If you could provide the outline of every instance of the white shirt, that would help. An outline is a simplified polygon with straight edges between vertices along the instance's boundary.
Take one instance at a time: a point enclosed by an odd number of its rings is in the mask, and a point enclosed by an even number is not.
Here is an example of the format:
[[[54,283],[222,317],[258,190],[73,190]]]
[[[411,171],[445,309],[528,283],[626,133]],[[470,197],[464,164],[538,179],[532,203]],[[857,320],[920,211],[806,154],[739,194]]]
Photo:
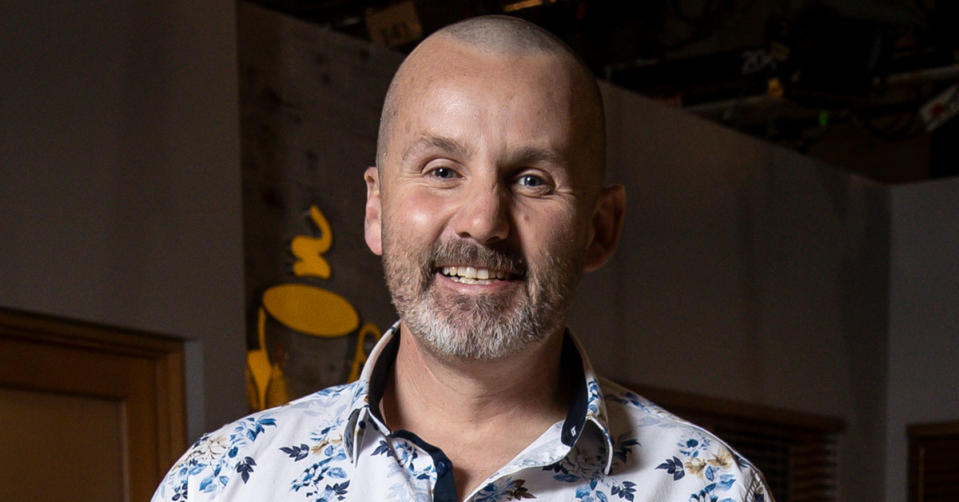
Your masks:
[[[356,382],[325,389],[280,407],[256,413],[202,436],[176,463],[155,492],[152,502],[235,501],[279,502],[386,501],[456,501],[451,462],[442,451],[407,431],[390,431],[380,418],[377,405],[397,351],[396,325],[382,336]],[[641,397],[609,381],[595,377],[590,362],[574,337],[568,333],[564,345],[564,371],[574,371],[580,385],[565,420],[559,421],[466,497],[467,502],[493,502],[527,499],[546,501],[764,502],[773,500],[759,471],[712,434],[669,413]]]

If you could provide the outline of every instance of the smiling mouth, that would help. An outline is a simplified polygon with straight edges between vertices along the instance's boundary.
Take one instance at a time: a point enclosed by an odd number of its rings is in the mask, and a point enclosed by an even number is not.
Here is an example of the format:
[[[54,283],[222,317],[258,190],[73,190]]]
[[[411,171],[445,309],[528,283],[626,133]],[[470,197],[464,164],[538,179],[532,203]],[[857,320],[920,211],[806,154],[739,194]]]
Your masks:
[[[511,280],[519,278],[517,274],[512,274],[506,271],[467,266],[444,266],[438,271],[444,276],[455,282],[467,284],[492,284],[496,281]]]

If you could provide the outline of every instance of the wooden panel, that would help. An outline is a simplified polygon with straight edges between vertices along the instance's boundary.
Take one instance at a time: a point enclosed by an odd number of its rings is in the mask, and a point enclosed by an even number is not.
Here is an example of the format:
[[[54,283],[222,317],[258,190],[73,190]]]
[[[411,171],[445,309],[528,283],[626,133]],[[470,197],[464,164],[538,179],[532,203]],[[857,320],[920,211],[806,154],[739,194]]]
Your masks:
[[[0,310],[0,388],[17,389],[18,395],[8,392],[7,397],[19,395],[24,401],[18,413],[36,415],[38,424],[54,417],[50,414],[58,407],[72,407],[71,412],[60,415],[60,420],[74,422],[77,427],[95,428],[89,413],[106,420],[97,448],[92,448],[80,439],[48,454],[56,466],[52,476],[64,469],[72,469],[75,463],[104,464],[105,472],[115,472],[111,465],[119,450],[124,475],[120,497],[79,497],[73,492],[66,500],[116,500],[133,501],[148,500],[163,474],[185,448],[185,415],[182,341],[151,334]],[[13,479],[11,490],[35,490],[27,479]],[[118,424],[112,426],[107,416],[111,407],[118,411]],[[6,470],[14,460],[3,457],[0,470]],[[86,452],[79,456],[70,456],[62,452],[72,450]],[[3,501],[23,499],[0,496]],[[70,433],[59,440],[69,441]],[[112,430],[108,439],[101,436]],[[81,430],[73,430],[79,437]]]
[[[124,459],[126,444],[122,401],[0,388],[0,426],[4,438],[0,458],[0,500],[28,500],[38,502],[59,502],[65,500],[124,500],[128,482]]]
[[[380,334],[397,319],[385,286],[379,257],[367,251],[362,226],[356,217],[364,213],[365,193],[362,181],[363,169],[374,160],[381,104],[393,74],[404,56],[247,2],[237,2],[237,24],[242,144],[243,216],[247,318],[247,344],[254,365],[278,363],[285,377],[289,399],[349,380],[357,357],[357,347],[372,339],[363,328],[371,322]],[[319,295],[323,307],[359,316],[360,324],[336,336],[314,336],[280,316],[269,314],[261,326],[258,313],[268,289],[302,287],[301,293]],[[291,245],[294,239],[304,242],[327,235],[332,239],[327,250],[298,258]],[[324,261],[330,271],[322,275],[304,263]],[[324,216],[329,232],[323,230],[312,215],[313,206]],[[258,408],[259,393],[251,399],[251,408]],[[289,296],[283,302],[295,302],[304,296]],[[269,378],[268,373],[258,381],[265,385]]]

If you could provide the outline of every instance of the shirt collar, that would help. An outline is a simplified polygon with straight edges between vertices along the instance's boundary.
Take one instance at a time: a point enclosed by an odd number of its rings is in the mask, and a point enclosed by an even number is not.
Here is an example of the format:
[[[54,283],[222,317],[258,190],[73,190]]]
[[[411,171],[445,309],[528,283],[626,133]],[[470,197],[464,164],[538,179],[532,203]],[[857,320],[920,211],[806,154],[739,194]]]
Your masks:
[[[606,404],[601,391],[600,383],[595,373],[592,365],[581,343],[571,330],[567,329],[565,343],[571,345],[571,347],[579,357],[583,371],[583,380],[585,384],[585,404],[586,410],[583,423],[579,428],[579,435],[587,422],[593,424],[602,437],[605,449],[605,459],[604,474],[609,475],[612,468],[614,449],[608,419]],[[568,425],[564,424],[564,431]]]
[[[371,402],[373,401],[372,409],[376,410],[375,416],[379,416],[379,400],[389,372],[393,365],[398,347],[399,336],[393,336],[398,334],[400,324],[398,320],[382,335],[371,351],[356,383],[356,391],[353,396],[349,414],[349,418],[346,422],[342,437],[348,438],[345,445],[348,457],[355,464],[359,450],[356,446],[360,443],[361,435],[365,428],[366,417],[371,413]],[[377,397],[371,400],[371,394]]]
[[[589,423],[595,426],[605,441],[606,475],[610,472],[613,459],[612,439],[609,430],[606,408],[597,377],[581,343],[571,331],[567,329],[564,339],[562,364],[566,371],[573,372],[574,381],[578,384],[562,427],[561,440],[564,445],[571,448],[578,440]],[[346,445],[348,456],[355,464],[361,435],[365,429],[363,423],[369,415],[382,424],[379,410],[379,402],[395,359],[399,343],[399,321],[385,331],[370,353],[357,382],[343,436],[347,438]]]

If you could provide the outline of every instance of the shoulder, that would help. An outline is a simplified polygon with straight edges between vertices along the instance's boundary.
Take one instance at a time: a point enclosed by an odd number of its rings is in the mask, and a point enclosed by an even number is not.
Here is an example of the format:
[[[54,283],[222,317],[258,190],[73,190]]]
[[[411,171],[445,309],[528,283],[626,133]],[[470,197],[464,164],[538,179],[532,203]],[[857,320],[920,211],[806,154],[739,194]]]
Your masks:
[[[202,494],[204,500],[214,500],[231,484],[247,482],[253,473],[263,467],[256,461],[268,453],[283,453],[285,445],[299,445],[304,437],[339,433],[347,420],[354,399],[357,383],[324,389],[279,407],[257,412],[227,424],[214,431],[202,435],[179,459],[164,478],[153,497],[153,502],[168,501],[195,500],[197,494]],[[294,455],[292,451],[285,454]]]
[[[602,397],[607,408],[607,412],[613,421],[620,420],[635,428],[656,426],[670,428],[693,425],[642,396],[610,380],[600,377],[598,380]]]
[[[625,469],[641,469],[669,491],[693,500],[711,500],[714,495],[720,500],[766,502],[771,500],[761,472],[723,440],[705,429],[677,416],[638,394],[606,379],[599,379],[607,411],[610,433],[613,438],[629,437],[639,446],[638,453],[642,456]]]

